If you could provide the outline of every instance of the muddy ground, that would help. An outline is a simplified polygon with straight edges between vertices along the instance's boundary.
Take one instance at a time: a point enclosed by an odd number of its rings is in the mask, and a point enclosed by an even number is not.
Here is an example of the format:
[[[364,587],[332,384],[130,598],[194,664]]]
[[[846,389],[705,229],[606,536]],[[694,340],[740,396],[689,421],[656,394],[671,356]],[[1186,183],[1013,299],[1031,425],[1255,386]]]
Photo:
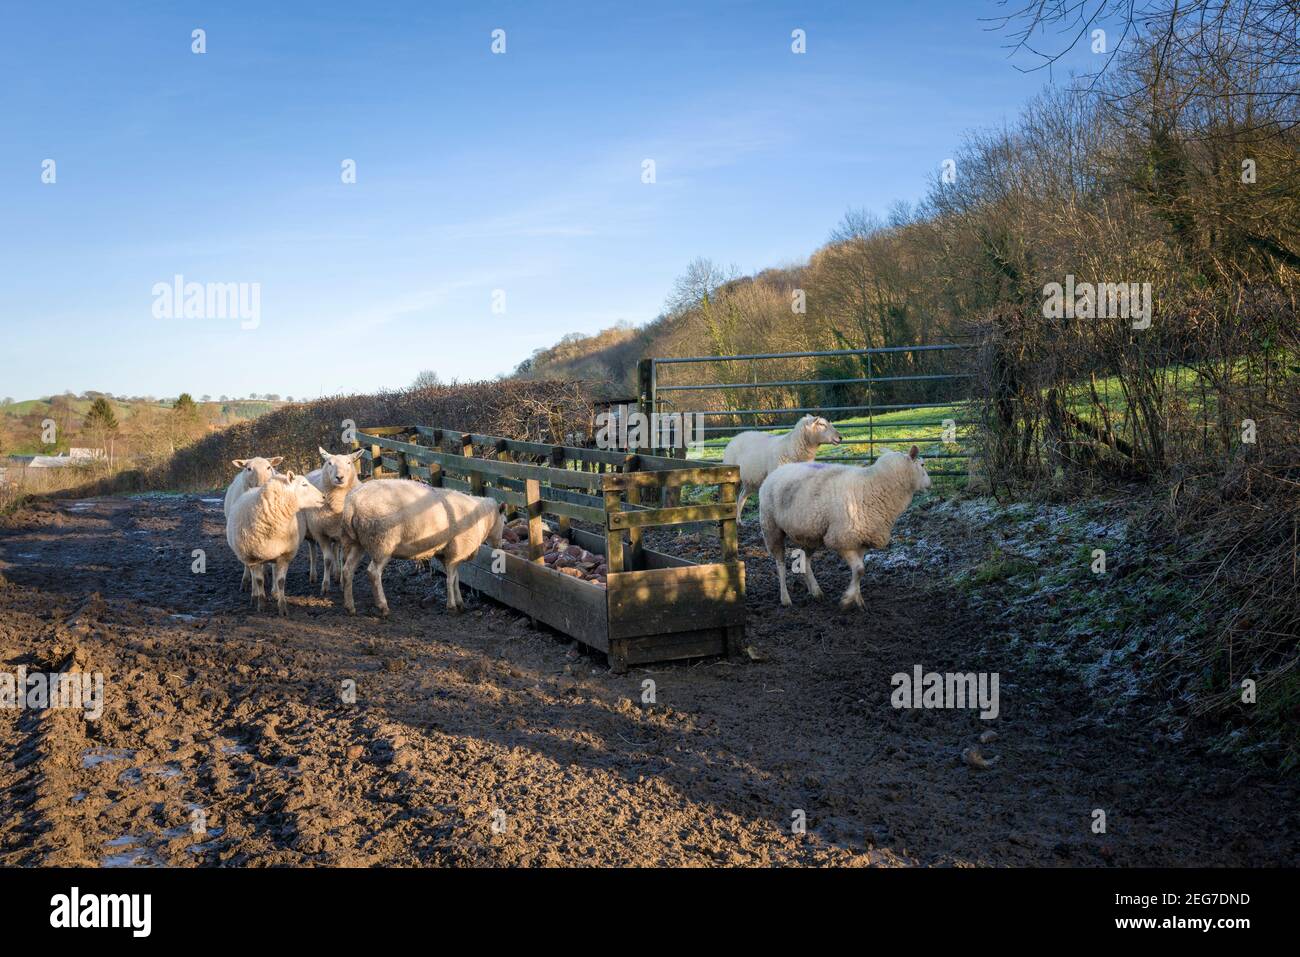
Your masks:
[[[442,582],[396,562],[386,577],[392,618],[374,618],[364,575],[358,578],[358,618],[308,585],[305,552],[289,570],[290,618],[252,612],[238,589],[239,567],[225,545],[219,497],[190,495],[47,503],[17,514],[0,529],[0,671],[76,668],[105,675],[106,707],[98,722],[68,710],[0,710],[3,796],[0,863],[15,865],[1232,865],[1296,864],[1300,855],[1297,789],[1155,735],[1139,718],[1108,728],[1090,720],[1088,693],[1071,675],[1017,661],[966,595],[929,571],[873,560],[863,589],[868,611],[840,612],[833,601],[848,580],[837,558],[823,554],[816,565],[827,599],[817,603],[793,580],[794,607],[783,610],[752,517],[741,533],[749,583],[747,632],[753,656],[609,672],[604,659],[465,589],[471,612],[448,616]],[[899,710],[890,706],[891,674],[925,670],[999,672],[1001,714],[988,722],[969,710]],[[978,533],[913,508],[898,533],[943,541],[955,563]],[[992,728],[998,737],[981,748],[992,767],[970,767],[961,754]],[[206,550],[206,574],[192,572],[193,549]],[[1092,833],[1093,809],[1106,811],[1106,834]],[[655,681],[656,704],[641,703],[644,680]],[[798,810],[806,815],[807,833],[791,833]],[[347,680],[356,681],[355,705],[340,694]],[[689,554],[697,545],[686,539],[667,544]]]

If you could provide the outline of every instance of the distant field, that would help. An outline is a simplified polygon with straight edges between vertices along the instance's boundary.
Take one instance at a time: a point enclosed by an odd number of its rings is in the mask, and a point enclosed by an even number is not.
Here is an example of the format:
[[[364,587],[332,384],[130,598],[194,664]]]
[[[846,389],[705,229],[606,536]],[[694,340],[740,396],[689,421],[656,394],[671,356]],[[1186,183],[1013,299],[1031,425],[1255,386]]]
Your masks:
[[[213,408],[230,417],[242,419],[254,418],[291,403],[283,401],[239,399],[235,400],[203,402],[196,400],[196,405],[202,408]],[[19,417],[48,411],[53,403],[46,399],[31,399],[0,404],[0,415]],[[142,409],[169,408],[174,404],[172,400],[152,402],[111,399],[110,403],[119,421],[128,419]],[[94,401],[89,399],[74,398],[68,402],[74,414],[85,416]]]
[[[50,399],[31,399],[0,404],[0,447],[5,455],[52,453],[55,449],[40,445],[32,425],[48,417],[54,419],[72,440],[61,442],[57,448],[61,449],[85,443],[78,438],[83,422],[93,403],[93,399],[71,398],[67,401],[70,417],[65,411],[61,397],[56,397],[58,409]],[[235,399],[224,401],[196,401],[202,421],[212,426],[222,427],[259,417],[291,403],[279,400]],[[114,398],[109,401],[124,438],[134,432],[147,433],[157,425],[147,417],[171,409],[174,404],[172,399],[158,401],[128,400]]]

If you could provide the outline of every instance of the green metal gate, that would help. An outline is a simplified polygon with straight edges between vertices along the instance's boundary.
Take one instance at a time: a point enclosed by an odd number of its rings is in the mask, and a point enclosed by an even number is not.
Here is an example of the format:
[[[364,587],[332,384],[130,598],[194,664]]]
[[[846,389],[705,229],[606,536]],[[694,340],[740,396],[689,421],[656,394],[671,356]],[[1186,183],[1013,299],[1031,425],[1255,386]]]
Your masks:
[[[934,477],[955,477],[969,475],[971,418],[969,383],[973,344],[949,343],[860,349],[717,356],[657,357],[640,360],[638,408],[645,413],[692,413],[703,418],[706,442],[690,452],[691,457],[718,458],[731,435],[751,429],[780,431],[792,427],[803,414],[818,414],[830,420],[845,438],[839,446],[822,446],[817,459],[841,462],[874,462],[882,448],[920,446]],[[781,366],[800,370],[850,367],[862,374],[841,376],[781,374]],[[734,381],[711,381],[720,369]]]

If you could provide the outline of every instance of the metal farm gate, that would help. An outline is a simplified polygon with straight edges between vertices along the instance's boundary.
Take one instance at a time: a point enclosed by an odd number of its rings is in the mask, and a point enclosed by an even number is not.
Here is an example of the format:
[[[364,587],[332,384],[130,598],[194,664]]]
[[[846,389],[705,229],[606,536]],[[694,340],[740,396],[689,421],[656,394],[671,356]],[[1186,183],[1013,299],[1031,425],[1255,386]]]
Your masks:
[[[705,445],[692,451],[692,457],[718,458],[729,437],[741,431],[790,429],[805,413],[826,416],[844,437],[840,446],[822,445],[817,459],[844,462],[874,462],[878,448],[919,445],[927,461],[940,463],[929,469],[933,477],[961,477],[969,474],[970,394],[966,364],[975,345],[951,343],[848,350],[641,359],[638,370],[639,410],[646,413],[694,413],[704,420]],[[805,375],[768,371],[794,365]],[[684,455],[684,450],[665,450],[665,454]],[[709,381],[719,375],[732,381]]]

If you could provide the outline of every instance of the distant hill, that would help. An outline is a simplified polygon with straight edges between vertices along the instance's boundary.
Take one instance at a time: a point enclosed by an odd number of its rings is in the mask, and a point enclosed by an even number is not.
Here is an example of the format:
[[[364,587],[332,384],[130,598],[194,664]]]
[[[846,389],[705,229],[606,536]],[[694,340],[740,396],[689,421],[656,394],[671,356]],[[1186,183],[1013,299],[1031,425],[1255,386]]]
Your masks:
[[[117,420],[120,438],[129,441],[133,435],[156,431],[160,422],[165,422],[176,402],[176,398],[118,397],[94,391],[87,391],[77,395],[68,393],[27,400],[0,400],[0,455],[48,454],[80,443],[86,416],[95,400],[101,397],[107,399]],[[197,414],[194,430],[201,433],[254,419],[294,403],[278,399],[256,399],[194,400]],[[50,445],[41,444],[40,437],[41,422],[52,419],[57,425],[58,441]]]

